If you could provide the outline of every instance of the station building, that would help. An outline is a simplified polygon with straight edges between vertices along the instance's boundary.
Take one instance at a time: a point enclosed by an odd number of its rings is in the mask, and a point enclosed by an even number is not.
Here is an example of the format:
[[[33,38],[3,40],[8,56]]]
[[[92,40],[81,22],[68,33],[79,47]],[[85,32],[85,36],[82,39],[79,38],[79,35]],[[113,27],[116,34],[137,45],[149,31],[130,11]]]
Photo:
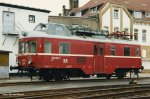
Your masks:
[[[12,72],[9,70],[9,66],[12,65],[16,65],[16,55],[18,52],[18,41],[17,43],[19,33],[20,33],[23,31],[30,31],[34,29],[37,24],[42,23],[47,23],[48,21],[48,16],[50,11],[48,10],[35,8],[23,6],[11,4],[5,3],[0,3],[0,76],[1,74],[0,78],[5,78],[9,77],[9,72]]]
[[[63,16],[49,16],[49,22],[54,22],[66,24],[73,27],[76,26],[86,26],[94,30],[98,29],[101,30],[106,30],[110,32],[108,33],[111,33],[115,31],[119,31],[123,32],[124,31],[128,34],[134,35],[133,36],[131,40],[135,41],[142,45],[142,58],[143,62],[142,65],[144,66],[145,70],[150,70],[150,23],[150,4],[149,0],[90,0],[88,3],[81,7],[75,8],[76,7],[73,8],[71,4],[70,7],[71,11],[64,11],[64,6],[63,9]],[[71,1],[75,4],[73,5],[77,5],[78,2],[74,2],[74,0]],[[77,1],[79,0],[75,0]]]

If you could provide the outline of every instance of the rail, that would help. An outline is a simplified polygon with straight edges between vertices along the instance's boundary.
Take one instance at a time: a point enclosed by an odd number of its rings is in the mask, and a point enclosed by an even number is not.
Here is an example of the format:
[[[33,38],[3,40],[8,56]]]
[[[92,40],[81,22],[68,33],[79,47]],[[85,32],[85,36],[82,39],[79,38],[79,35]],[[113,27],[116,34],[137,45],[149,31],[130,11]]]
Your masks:
[[[102,98],[107,99],[109,96],[109,99],[120,98],[126,98],[124,97],[130,98],[134,98],[138,96],[138,95],[148,97],[150,98],[149,96],[150,90],[150,85],[148,84],[144,84],[146,85],[126,85],[104,86],[97,86],[91,87],[73,88],[66,89],[48,90],[34,91],[26,92],[22,92],[18,93],[17,92],[18,96],[15,96],[16,93],[12,93],[0,95],[0,99],[21,99],[19,98],[27,99],[31,98],[38,99],[44,98],[51,99],[84,99]]]

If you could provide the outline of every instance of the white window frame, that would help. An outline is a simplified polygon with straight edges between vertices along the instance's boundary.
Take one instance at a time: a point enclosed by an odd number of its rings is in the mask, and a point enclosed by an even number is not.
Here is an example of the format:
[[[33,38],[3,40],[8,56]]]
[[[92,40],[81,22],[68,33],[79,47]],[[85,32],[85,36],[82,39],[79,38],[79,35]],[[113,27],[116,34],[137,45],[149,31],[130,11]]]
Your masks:
[[[119,31],[119,27],[114,27],[114,32],[115,32]]]
[[[91,10],[91,13],[97,12],[97,6],[96,6],[94,7],[93,7],[89,10]]]
[[[31,23],[35,23],[35,15],[29,15],[29,22]]]
[[[142,18],[142,13],[139,11],[134,11],[134,14],[133,14],[135,18]]]
[[[138,34],[139,30],[138,29],[134,29],[134,39],[136,41],[138,41]],[[137,38],[135,38],[135,36],[137,36]],[[137,35],[135,35],[135,34],[136,34]]]
[[[119,19],[119,10],[118,9],[114,9],[114,19]]]
[[[142,30],[142,42],[146,42],[146,35],[147,31],[146,30]]]

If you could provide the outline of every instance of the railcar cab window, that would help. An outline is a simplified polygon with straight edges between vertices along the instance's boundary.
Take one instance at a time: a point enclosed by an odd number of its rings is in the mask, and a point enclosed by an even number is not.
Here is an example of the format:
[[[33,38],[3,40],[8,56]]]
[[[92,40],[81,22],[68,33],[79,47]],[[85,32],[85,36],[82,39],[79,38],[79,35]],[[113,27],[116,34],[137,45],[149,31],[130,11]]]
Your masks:
[[[124,56],[130,56],[130,47],[124,47]]]
[[[70,44],[68,43],[60,43],[59,46],[59,53],[62,54],[70,54]]]
[[[47,41],[45,41],[44,44],[44,53],[51,53],[52,48],[50,47],[52,46],[51,42]]]
[[[114,56],[116,55],[116,49],[113,45],[111,48],[111,55]]]
[[[136,56],[140,56],[140,48],[136,48]]]
[[[36,42],[34,41],[28,41],[24,42],[21,42],[19,48],[20,46],[19,50],[21,50],[18,52],[23,53],[36,53],[37,49],[36,46],[37,48]]]

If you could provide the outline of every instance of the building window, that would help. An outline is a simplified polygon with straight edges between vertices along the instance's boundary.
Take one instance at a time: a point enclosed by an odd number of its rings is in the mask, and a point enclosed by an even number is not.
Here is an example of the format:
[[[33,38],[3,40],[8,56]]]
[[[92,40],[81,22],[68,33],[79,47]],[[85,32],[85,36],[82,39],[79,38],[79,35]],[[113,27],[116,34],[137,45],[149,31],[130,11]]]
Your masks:
[[[119,30],[119,28],[118,27],[114,27],[114,32],[120,31]]]
[[[92,9],[91,7],[91,12],[97,12],[97,7],[93,7]]]
[[[145,14],[146,15],[144,16],[149,18],[150,17],[150,13],[146,12]]]
[[[145,42],[146,42],[146,30],[142,30],[142,41]]]
[[[52,48],[51,45],[52,45],[51,42],[47,41],[45,41],[44,44],[44,53],[51,53]]]
[[[134,11],[134,17],[137,18],[142,18],[142,13],[139,11]]]
[[[118,19],[119,17],[119,10],[115,9],[114,12],[114,19]]]
[[[59,48],[59,53],[62,54],[70,54],[70,44],[68,43],[60,43]]]
[[[104,30],[107,30],[108,32],[109,28],[108,26],[104,26],[104,28],[103,26]]]
[[[129,32],[129,29],[128,28],[124,28],[124,32],[127,33]]]
[[[108,26],[104,26],[103,29],[103,34],[109,34],[109,27]]]
[[[140,56],[140,48],[136,48],[136,56]]]
[[[116,49],[113,45],[111,48],[111,55],[114,56],[116,55]]]
[[[134,29],[134,40],[136,40],[137,42],[138,38],[138,29]]]
[[[147,57],[147,54],[146,56],[147,52],[144,48],[142,51],[142,57],[145,58]]]
[[[124,47],[124,56],[130,56],[130,48],[128,47]]]
[[[29,15],[29,22],[34,23],[35,23],[35,15]]]

